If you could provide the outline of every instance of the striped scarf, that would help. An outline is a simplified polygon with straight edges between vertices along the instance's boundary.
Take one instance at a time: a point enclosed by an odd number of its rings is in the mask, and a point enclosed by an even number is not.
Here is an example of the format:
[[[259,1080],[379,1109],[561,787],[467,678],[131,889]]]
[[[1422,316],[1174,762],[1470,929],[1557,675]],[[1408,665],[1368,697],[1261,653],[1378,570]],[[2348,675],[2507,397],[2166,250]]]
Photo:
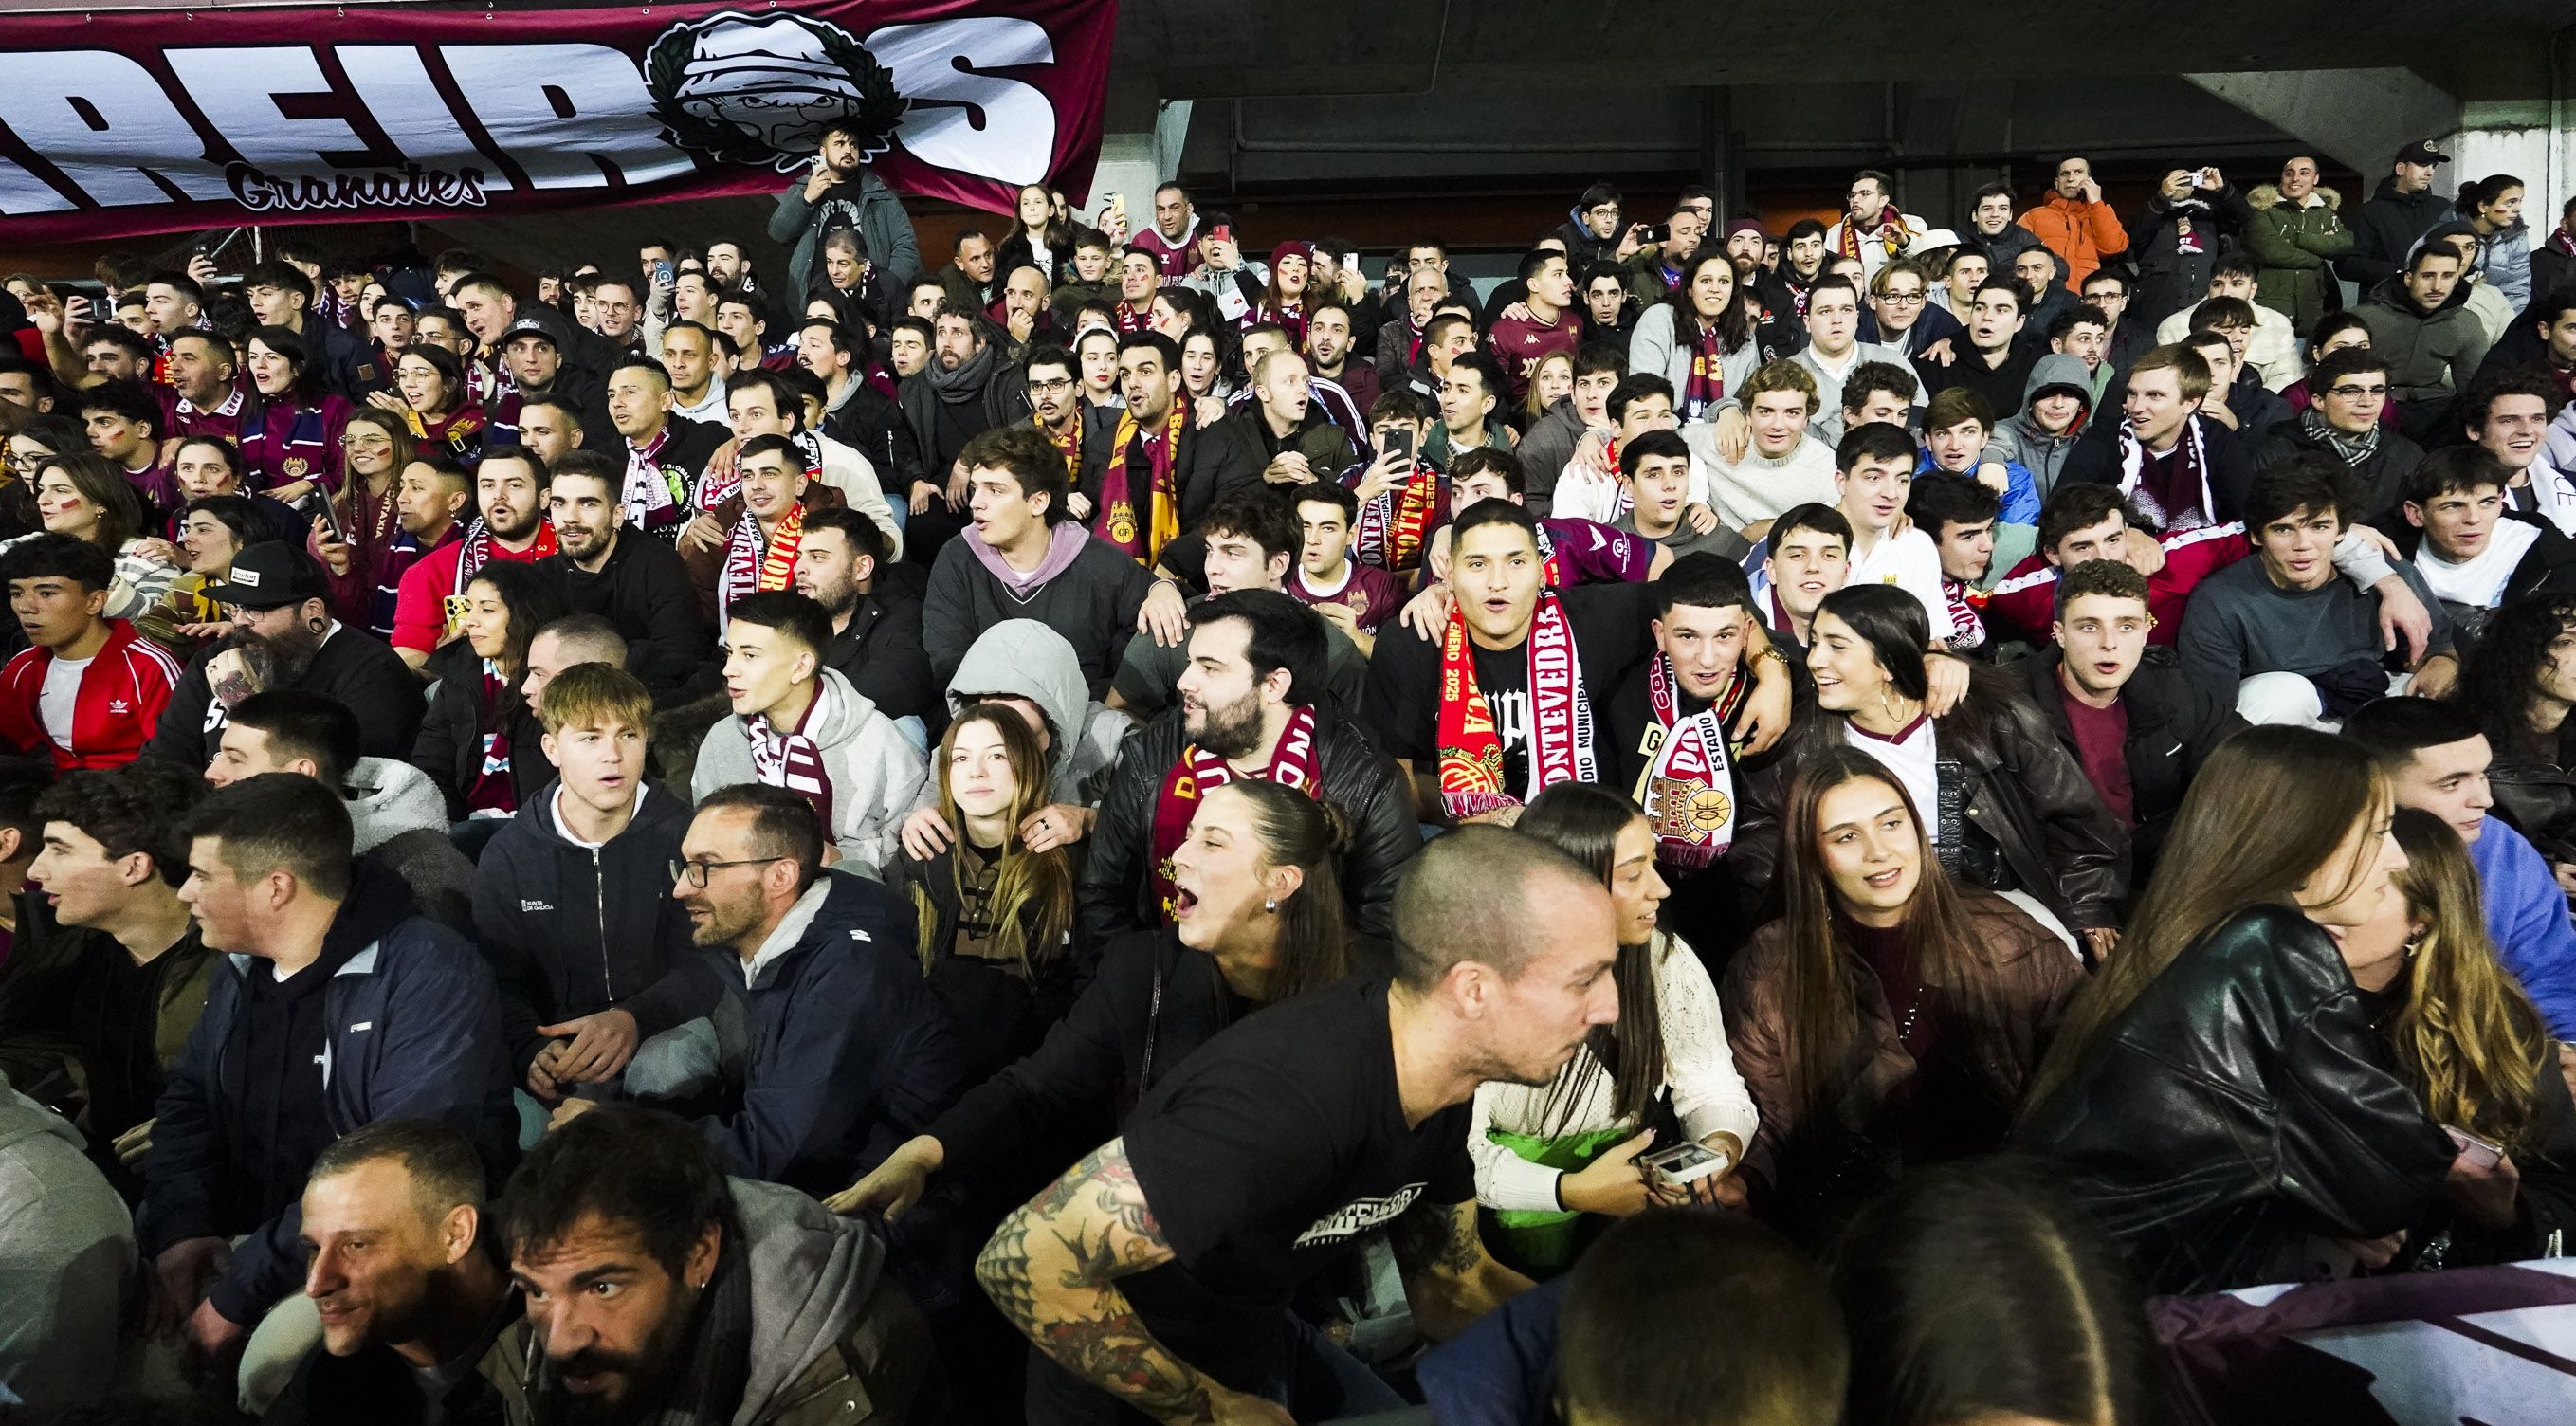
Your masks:
[[[796,557],[801,540],[806,504],[801,498],[784,516],[764,548],[758,520],[747,506],[729,535],[721,579],[721,606],[727,607],[746,594],[782,590],[791,587]]]
[[[828,840],[833,836],[833,792],[819,743],[811,730],[818,730],[828,721],[829,686],[818,682],[808,709],[795,727],[782,731],[773,726],[766,715],[753,715],[746,720],[750,756],[757,782],[796,793],[816,809]]]

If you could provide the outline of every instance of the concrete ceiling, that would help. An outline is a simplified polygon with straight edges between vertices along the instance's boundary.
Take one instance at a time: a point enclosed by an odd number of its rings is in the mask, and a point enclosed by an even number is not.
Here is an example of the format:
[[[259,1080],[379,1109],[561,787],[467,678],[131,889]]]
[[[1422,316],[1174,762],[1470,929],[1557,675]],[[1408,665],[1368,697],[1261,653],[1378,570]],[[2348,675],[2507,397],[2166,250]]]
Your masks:
[[[2048,75],[2169,73],[2437,64],[2446,87],[2500,87],[2522,94],[2545,82],[2549,36],[2572,21],[2565,0],[2488,0],[2446,16],[2392,0],[2282,0],[2229,4],[2126,0],[2071,7],[2058,0],[1993,0],[1972,6],[1925,6],[1913,0],[1847,0],[1835,6],[1734,0],[1300,0],[1121,0],[1111,121],[1128,128],[1159,99],[1399,94],[1526,84],[1543,75],[1596,77],[1605,88]]]

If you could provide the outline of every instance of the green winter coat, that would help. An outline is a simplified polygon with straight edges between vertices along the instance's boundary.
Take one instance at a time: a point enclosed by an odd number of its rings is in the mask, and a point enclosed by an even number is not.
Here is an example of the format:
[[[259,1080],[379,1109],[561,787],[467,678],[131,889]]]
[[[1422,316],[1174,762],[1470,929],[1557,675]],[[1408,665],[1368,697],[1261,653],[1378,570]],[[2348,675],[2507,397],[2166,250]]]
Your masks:
[[[2244,231],[2244,244],[2258,265],[2258,302],[2288,316],[2303,341],[2321,317],[2340,307],[2340,296],[2331,262],[2353,250],[2354,232],[2340,220],[2337,190],[2322,186],[2315,190],[2323,202],[2312,206],[2295,206],[2285,201],[2276,184],[2254,187],[2246,200],[2253,214]]]

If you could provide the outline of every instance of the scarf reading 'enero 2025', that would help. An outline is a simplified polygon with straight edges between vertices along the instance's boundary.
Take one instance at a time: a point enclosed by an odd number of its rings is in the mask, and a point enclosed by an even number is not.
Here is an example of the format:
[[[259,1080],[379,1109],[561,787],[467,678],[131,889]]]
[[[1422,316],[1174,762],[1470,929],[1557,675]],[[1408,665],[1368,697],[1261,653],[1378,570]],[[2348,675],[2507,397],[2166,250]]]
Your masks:
[[[1453,819],[1462,820],[1520,803],[1559,781],[1597,781],[1592,716],[1582,681],[1575,639],[1561,602],[1553,588],[1543,588],[1539,595],[1525,645],[1530,712],[1528,780],[1517,796],[1503,787],[1504,755],[1489,705],[1478,686],[1463,610],[1454,605],[1443,637],[1436,728],[1437,761],[1442,800]]]

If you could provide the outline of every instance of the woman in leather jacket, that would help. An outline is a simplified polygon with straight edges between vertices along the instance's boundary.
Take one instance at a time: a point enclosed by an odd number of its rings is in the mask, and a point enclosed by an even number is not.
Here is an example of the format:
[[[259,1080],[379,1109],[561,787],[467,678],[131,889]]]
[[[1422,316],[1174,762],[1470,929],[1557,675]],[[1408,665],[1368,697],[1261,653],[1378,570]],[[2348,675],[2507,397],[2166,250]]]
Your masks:
[[[1783,791],[1792,772],[1829,747],[1857,746],[1887,765],[1916,803],[1944,868],[1961,883],[2031,896],[2097,955],[2111,945],[2128,881],[2129,836],[2009,674],[1979,667],[1957,707],[1935,720],[1926,713],[1928,620],[1920,601],[1895,585],[1852,585],[1826,596],[1815,615],[1807,664],[1815,684],[1815,709],[1791,732],[1785,756],[1741,779],[1744,815],[1727,863],[1745,885],[1763,885],[1780,856]]]
[[[933,1174],[945,1173],[986,1180],[997,1208],[1036,1190],[1072,1155],[1107,1138],[1153,1085],[1224,1028],[1263,1007],[1338,979],[1353,970],[1353,952],[1334,868],[1348,829],[1331,805],[1265,780],[1240,780],[1208,789],[1169,865],[1177,901],[1173,925],[1118,936],[1106,944],[1097,973],[1034,1052],[983,1082],[849,1189],[825,1201],[836,1213],[881,1210],[891,1222],[919,1201]]]
[[[2001,896],[1957,882],[1945,872],[1911,795],[1873,756],[1857,748],[1824,749],[1807,764],[1788,794],[1782,889],[1788,914],[1760,930],[1729,966],[1722,998],[1728,1043],[1760,1116],[1742,1168],[1758,1210],[1801,1241],[1819,1240],[1908,1165],[1992,1151],[2001,1146],[2061,1011],[2083,980],[2080,964],[2062,940]]]
[[[1082,842],[1031,850],[1022,829],[1050,803],[1046,754],[1026,719],[1008,705],[987,702],[969,706],[950,725],[937,748],[935,809],[944,824],[961,830],[963,836],[925,860],[902,854],[887,874],[888,884],[907,890],[918,914],[917,944],[925,977],[946,1009],[967,1063],[967,1082],[979,1082],[1035,1049],[1050,1026],[1063,1018],[1074,997],[1074,888]]]
[[[2410,1232],[2405,1250],[2411,1266],[2426,1268],[2496,1264],[2555,1255],[2550,1240],[2576,1225],[2576,1110],[2541,1013],[2501,965],[2486,931],[2477,875],[2457,832],[2433,813],[2404,808],[2395,814],[2392,833],[2408,860],[2377,915],[2343,933],[2342,946],[2365,1008],[2392,1049],[2399,1074],[2415,1089],[2429,1118],[2484,1143],[2463,1145],[2444,1200]]]
[[[2393,1235],[2420,1222],[2440,1194],[2457,1152],[2399,1073],[2334,937],[2376,915],[2405,856],[2388,834],[2394,799],[2385,777],[2359,745],[2313,730],[2273,725],[2237,735],[2214,753],[2182,805],[2166,853],[2116,952],[2074,1000],[2036,1079],[2019,1139],[2065,1167],[2074,1193],[2127,1249],[2150,1293],[2202,1292],[2321,1276],[2356,1262],[2385,1264]]]
[[[2576,863],[2576,731],[2567,717],[2576,706],[2576,596],[2552,595],[2521,600],[2499,610],[2463,666],[2458,696],[2487,737],[2495,758],[2487,773],[2496,802],[2492,812],[2520,832],[2556,866]]]

